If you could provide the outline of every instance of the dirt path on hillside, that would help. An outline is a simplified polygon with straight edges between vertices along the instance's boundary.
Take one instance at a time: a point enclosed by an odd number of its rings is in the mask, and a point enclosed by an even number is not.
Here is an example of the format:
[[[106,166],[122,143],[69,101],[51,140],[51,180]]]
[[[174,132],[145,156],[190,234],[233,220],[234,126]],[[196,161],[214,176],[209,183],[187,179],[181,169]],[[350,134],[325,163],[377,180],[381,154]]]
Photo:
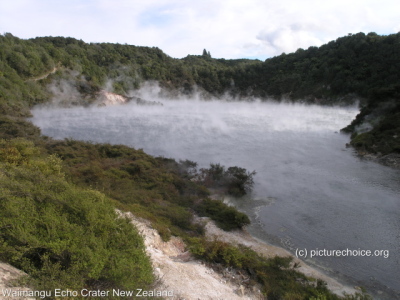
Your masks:
[[[52,70],[48,72],[43,75],[37,77],[31,78],[25,81],[36,81],[41,80],[46,78],[50,75],[55,73],[59,68],[60,70],[60,67],[56,66],[52,69]]]

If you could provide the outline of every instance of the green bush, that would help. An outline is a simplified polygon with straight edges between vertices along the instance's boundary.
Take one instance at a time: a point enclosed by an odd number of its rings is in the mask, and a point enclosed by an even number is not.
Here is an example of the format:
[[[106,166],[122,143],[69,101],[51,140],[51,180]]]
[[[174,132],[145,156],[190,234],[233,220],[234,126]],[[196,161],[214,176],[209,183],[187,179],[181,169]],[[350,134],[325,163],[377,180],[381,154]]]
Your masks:
[[[189,249],[194,256],[203,259],[217,267],[221,265],[224,269],[227,267],[234,268],[235,271],[241,274],[245,274],[250,278],[251,282],[256,282],[260,284],[263,295],[268,299],[299,299],[303,300],[314,299],[336,300],[341,299],[371,299],[369,296],[362,294],[340,297],[329,291],[323,281],[309,278],[296,270],[291,257],[275,257],[266,259],[249,248],[242,245],[236,246],[217,240],[207,240],[204,238],[191,238],[189,241]]]
[[[218,164],[210,164],[210,168],[206,169],[200,169],[200,173],[199,177],[202,179],[202,183],[209,187],[214,188],[221,189],[230,195],[237,197],[243,196],[250,192],[253,188],[254,182],[253,178],[256,173],[255,171],[249,172],[245,169],[237,166],[229,167],[226,171],[225,166]]]
[[[21,139],[0,142],[0,258],[25,271],[33,278],[35,286],[42,289],[96,287],[134,289],[138,287],[142,288],[152,283],[153,279],[151,264],[145,253],[143,241],[137,231],[126,219],[118,218],[111,202],[105,195],[97,191],[79,188],[67,182],[61,170],[61,160],[55,156],[39,157],[38,150],[30,142]]]
[[[196,212],[199,216],[205,216],[209,217],[216,222],[219,227],[225,230],[230,230],[239,229],[246,225],[250,224],[250,220],[246,214],[240,212],[235,208],[227,205],[221,201],[207,198],[198,203],[194,208]]]

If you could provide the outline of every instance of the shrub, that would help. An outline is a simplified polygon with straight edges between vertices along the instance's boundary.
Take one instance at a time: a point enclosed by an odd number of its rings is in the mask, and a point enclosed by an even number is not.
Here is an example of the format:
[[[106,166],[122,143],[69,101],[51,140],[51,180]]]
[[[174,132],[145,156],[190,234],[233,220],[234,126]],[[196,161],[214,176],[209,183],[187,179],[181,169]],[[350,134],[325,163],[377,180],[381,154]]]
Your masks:
[[[143,241],[137,231],[127,220],[117,217],[111,201],[103,194],[97,191],[79,188],[67,182],[61,170],[61,160],[55,156],[39,157],[37,149],[29,142],[20,139],[0,142],[0,258],[22,269],[30,275],[35,286],[41,289],[94,287],[135,289],[137,287],[143,288],[152,282],[153,278],[151,264],[145,253]]]
[[[235,208],[227,205],[221,201],[207,198],[194,207],[195,211],[201,216],[205,216],[209,217],[216,222],[219,227],[225,230],[230,230],[239,229],[246,225],[250,224],[250,220],[247,215],[239,211]]]
[[[207,240],[204,238],[193,238],[188,240],[190,244],[189,249],[193,255],[214,264],[216,266],[228,267],[233,268],[232,272],[237,272],[242,275],[245,274],[254,282],[258,282],[261,286],[261,290],[267,299],[316,299],[337,300],[342,298],[332,293],[326,288],[326,284],[320,280],[315,285],[313,280],[307,277],[303,274],[295,270],[291,263],[292,257],[276,257],[267,259],[261,256],[249,248],[242,245],[236,246],[217,240]],[[344,299],[370,299],[361,295],[345,297]]]
[[[200,170],[201,174],[200,176],[201,180],[206,186],[219,189],[224,189],[228,194],[236,197],[240,197],[245,195],[251,191],[254,184],[253,178],[256,173],[255,171],[249,172],[244,168],[239,167],[235,166],[233,167],[229,167],[226,171],[225,167],[218,164],[210,164],[210,168]]]

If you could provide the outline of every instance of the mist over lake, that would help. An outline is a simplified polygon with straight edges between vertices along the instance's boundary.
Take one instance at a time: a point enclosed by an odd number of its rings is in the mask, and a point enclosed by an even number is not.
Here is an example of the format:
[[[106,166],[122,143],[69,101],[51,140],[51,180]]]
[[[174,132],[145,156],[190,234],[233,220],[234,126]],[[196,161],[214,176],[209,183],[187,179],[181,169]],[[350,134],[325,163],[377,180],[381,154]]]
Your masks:
[[[201,168],[213,163],[220,163],[226,166],[237,166],[256,171],[254,191],[247,199],[231,201],[253,219],[253,224],[249,229],[254,235],[275,244],[280,245],[294,252],[298,249],[357,250],[388,250],[389,257],[315,257],[307,261],[322,268],[329,274],[357,285],[364,286],[376,295],[379,291],[399,293],[400,263],[400,188],[400,171],[392,169],[358,158],[352,149],[345,146],[349,141],[349,136],[338,133],[340,129],[349,124],[359,111],[354,107],[340,108],[264,102],[237,102],[182,100],[177,101],[163,100],[163,106],[141,106],[130,104],[120,106],[81,108],[38,107],[32,110],[32,122],[41,128],[43,134],[57,139],[70,138],[95,142],[122,144],[142,149],[151,155],[196,161]]]

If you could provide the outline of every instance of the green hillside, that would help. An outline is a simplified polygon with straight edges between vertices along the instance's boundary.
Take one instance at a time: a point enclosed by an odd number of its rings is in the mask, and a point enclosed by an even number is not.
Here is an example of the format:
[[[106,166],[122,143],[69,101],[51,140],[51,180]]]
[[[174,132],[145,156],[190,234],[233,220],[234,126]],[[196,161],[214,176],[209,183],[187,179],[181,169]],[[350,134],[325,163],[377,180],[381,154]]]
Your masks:
[[[173,96],[178,92],[189,96],[196,92],[203,92],[204,96],[224,97],[228,94],[236,98],[257,97],[264,99],[270,98],[321,104],[348,104],[358,100],[361,104],[361,115],[344,131],[352,133],[352,146],[368,152],[386,154],[400,152],[399,137],[400,57],[400,33],[381,37],[374,33],[360,33],[339,38],[319,47],[311,47],[305,50],[300,48],[294,53],[280,55],[264,61],[240,59],[236,60],[215,59],[206,51],[201,55],[190,55],[182,59],[173,59],[157,48],[141,47],[117,44],[101,43],[89,44],[73,38],[55,37],[43,37],[27,40],[22,40],[8,33],[0,36],[0,109],[2,113],[2,125],[9,129],[11,120],[3,116],[27,116],[32,105],[46,101],[52,96],[45,87],[51,82],[67,81],[77,89],[84,100],[76,104],[89,104],[93,99],[93,95],[106,86],[113,92],[124,95],[141,87],[147,80],[155,81]],[[35,81],[53,70],[57,71],[46,78]]]

